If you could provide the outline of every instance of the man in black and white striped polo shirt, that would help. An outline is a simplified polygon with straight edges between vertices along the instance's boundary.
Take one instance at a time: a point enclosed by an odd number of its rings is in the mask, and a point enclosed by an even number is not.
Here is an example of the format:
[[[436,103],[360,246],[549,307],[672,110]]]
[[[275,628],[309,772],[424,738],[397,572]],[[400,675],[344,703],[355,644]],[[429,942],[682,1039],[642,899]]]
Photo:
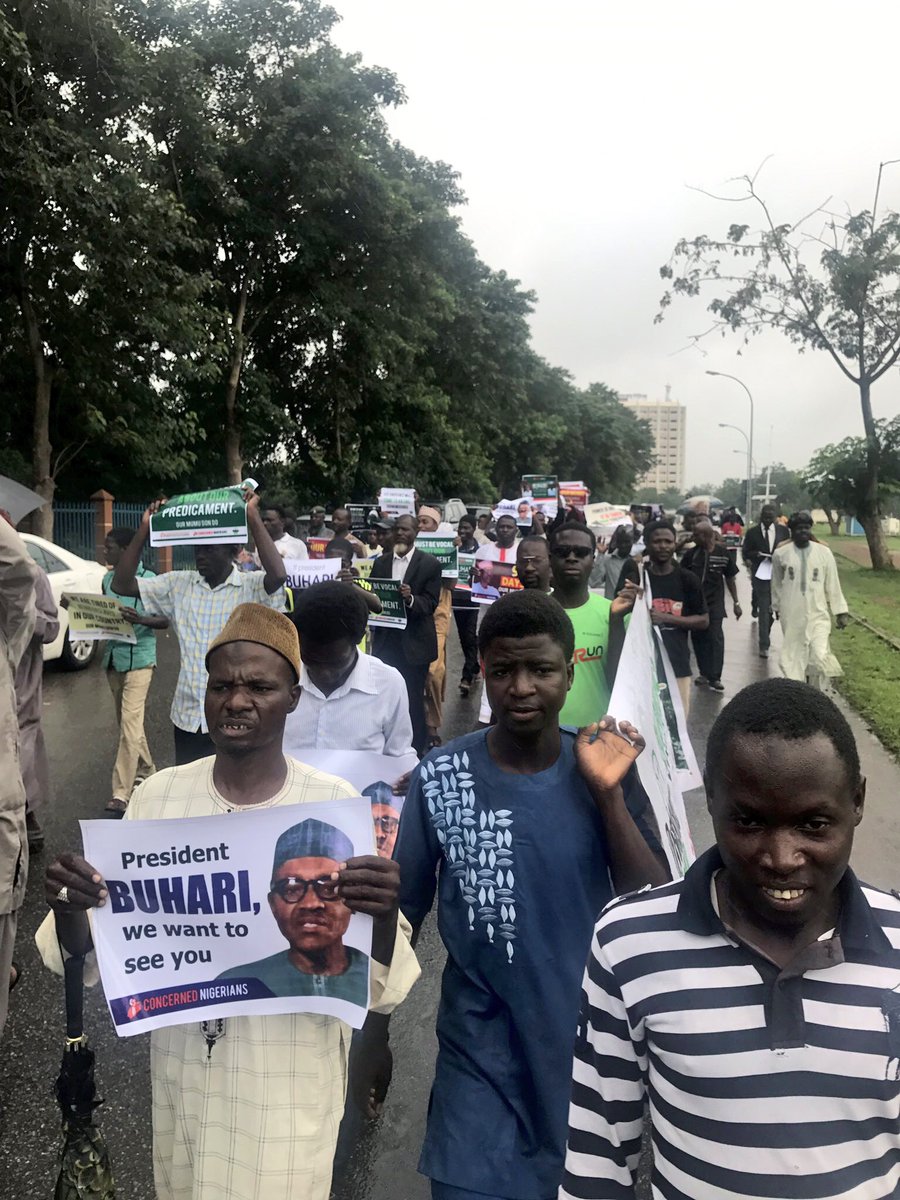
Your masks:
[[[830,699],[802,683],[774,678],[746,688],[721,712],[708,741],[706,788],[717,843],[690,868],[684,880],[612,902],[598,922],[584,981],[562,1198],[625,1200],[634,1196],[645,1100],[649,1099],[654,1151],[654,1200],[881,1200],[900,1195],[900,900],[861,884],[848,866],[855,828],[862,817],[865,787],[850,727]]]

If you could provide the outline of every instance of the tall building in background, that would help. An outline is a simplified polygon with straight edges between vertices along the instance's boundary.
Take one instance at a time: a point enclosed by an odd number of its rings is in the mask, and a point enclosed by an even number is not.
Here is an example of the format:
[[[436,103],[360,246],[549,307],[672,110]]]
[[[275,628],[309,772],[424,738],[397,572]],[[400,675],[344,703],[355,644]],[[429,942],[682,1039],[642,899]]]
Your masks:
[[[654,440],[655,464],[637,481],[636,488],[653,488],[660,493],[671,490],[682,492],[684,487],[686,431],[686,407],[671,398],[671,389],[667,384],[665,400],[651,400],[644,394],[621,395],[621,401],[639,417],[649,423]]]

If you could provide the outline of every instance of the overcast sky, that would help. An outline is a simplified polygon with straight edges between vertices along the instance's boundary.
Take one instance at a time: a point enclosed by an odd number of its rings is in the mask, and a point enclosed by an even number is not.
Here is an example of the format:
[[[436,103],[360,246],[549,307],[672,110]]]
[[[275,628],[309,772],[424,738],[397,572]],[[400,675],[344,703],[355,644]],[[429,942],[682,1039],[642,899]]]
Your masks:
[[[688,409],[687,486],[743,473],[744,441],[738,433],[717,428],[720,420],[747,427],[748,401],[738,385],[705,376],[706,368],[738,374],[752,390],[756,407],[755,463],[761,472],[770,458],[799,468],[820,445],[861,431],[857,393],[823,354],[800,355],[778,335],[764,334],[742,352],[739,337],[706,339],[702,351],[683,347],[710,323],[701,300],[677,302],[662,326],[652,324],[663,288],[657,272],[680,236],[723,233],[730,221],[752,221],[749,207],[721,204],[691,191],[687,184],[721,192],[731,177],[752,171],[771,154],[760,183],[779,220],[793,221],[828,197],[855,210],[871,206],[878,162],[900,156],[897,80],[900,7],[887,0],[785,0],[738,5],[702,0],[647,0],[629,5],[587,0],[331,0],[343,19],[335,34],[340,46],[396,73],[407,92],[407,104],[389,116],[393,134],[421,155],[450,162],[460,173],[469,204],[461,211],[464,228],[489,266],[506,270],[539,295],[532,326],[536,351],[572,372],[579,385],[599,380],[620,391],[662,396],[667,383]],[[900,373],[894,369],[872,392],[877,416],[893,416],[900,408]],[[887,169],[880,206],[900,208],[899,165]]]

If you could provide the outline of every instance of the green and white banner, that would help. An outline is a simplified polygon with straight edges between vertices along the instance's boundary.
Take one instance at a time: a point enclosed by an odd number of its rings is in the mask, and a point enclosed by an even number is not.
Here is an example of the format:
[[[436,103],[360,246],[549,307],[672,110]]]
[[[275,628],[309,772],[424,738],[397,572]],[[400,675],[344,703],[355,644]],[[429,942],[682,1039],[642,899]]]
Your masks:
[[[369,585],[381,602],[383,611],[379,614],[370,613],[368,623],[370,627],[385,627],[403,629],[407,626],[407,612],[406,605],[400,593],[400,582],[395,580],[373,579],[369,578]]]
[[[245,543],[248,538],[246,506],[239,486],[234,486],[209,491],[180,495],[167,500],[151,518],[150,544],[155,547],[184,545]]]
[[[455,538],[451,536],[429,535],[420,533],[416,539],[416,548],[438,559],[442,569],[442,578],[456,580],[459,574],[458,559],[458,552],[455,542]]]

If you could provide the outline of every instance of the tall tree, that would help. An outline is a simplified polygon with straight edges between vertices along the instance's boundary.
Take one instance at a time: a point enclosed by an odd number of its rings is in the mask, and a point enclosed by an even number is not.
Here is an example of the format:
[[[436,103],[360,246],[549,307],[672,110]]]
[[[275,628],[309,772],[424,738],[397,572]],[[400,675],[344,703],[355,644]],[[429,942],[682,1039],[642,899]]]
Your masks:
[[[181,432],[155,401],[166,388],[174,353],[190,354],[203,330],[196,320],[207,281],[183,270],[179,258],[190,246],[190,232],[175,205],[148,185],[145,172],[146,142],[135,133],[146,79],[146,43],[158,35],[154,9],[106,0],[52,0],[40,5],[23,0],[0,11],[0,294],[16,306],[5,363],[27,361],[31,380],[29,412],[32,484],[48,503],[33,519],[33,528],[47,536],[52,534],[52,501],[59,475],[94,439],[110,439],[131,450],[152,429],[157,450],[174,451]]]
[[[838,533],[842,514],[856,515],[865,502],[870,479],[869,447],[865,438],[847,438],[839,443],[826,445],[815,453],[803,474],[804,483],[815,504],[825,509],[833,535]],[[900,415],[889,421],[876,419],[875,430],[878,453],[879,507],[896,501],[900,494]]]
[[[874,568],[884,570],[892,567],[880,520],[879,445],[871,397],[872,386],[900,361],[900,213],[876,216],[883,164],[880,165],[872,210],[840,218],[822,206],[794,224],[778,223],[757,188],[757,175],[741,177],[746,190],[740,196],[718,198],[749,201],[758,211],[760,225],[731,224],[724,237],[699,236],[679,241],[660,275],[670,282],[656,319],[661,320],[674,295],[693,297],[713,293],[707,307],[714,317],[712,330],[741,332],[745,340],[765,329],[777,329],[801,349],[822,350],[857,391],[866,442],[866,473],[856,513],[865,530]]]
[[[314,355],[318,345],[344,341],[333,313],[323,322],[319,310],[328,308],[329,293],[343,279],[351,280],[370,251],[374,211],[385,221],[384,186],[372,152],[385,138],[382,107],[399,101],[401,92],[390,72],[363,67],[357,57],[342,54],[327,38],[337,14],[315,0],[225,0],[185,7],[168,50],[160,55],[152,124],[161,175],[193,221],[199,245],[193,268],[215,278],[226,351],[216,388],[198,394],[223,453],[225,478],[234,483],[241,478],[245,462],[285,420],[271,397],[271,381],[256,363],[271,335]]]

